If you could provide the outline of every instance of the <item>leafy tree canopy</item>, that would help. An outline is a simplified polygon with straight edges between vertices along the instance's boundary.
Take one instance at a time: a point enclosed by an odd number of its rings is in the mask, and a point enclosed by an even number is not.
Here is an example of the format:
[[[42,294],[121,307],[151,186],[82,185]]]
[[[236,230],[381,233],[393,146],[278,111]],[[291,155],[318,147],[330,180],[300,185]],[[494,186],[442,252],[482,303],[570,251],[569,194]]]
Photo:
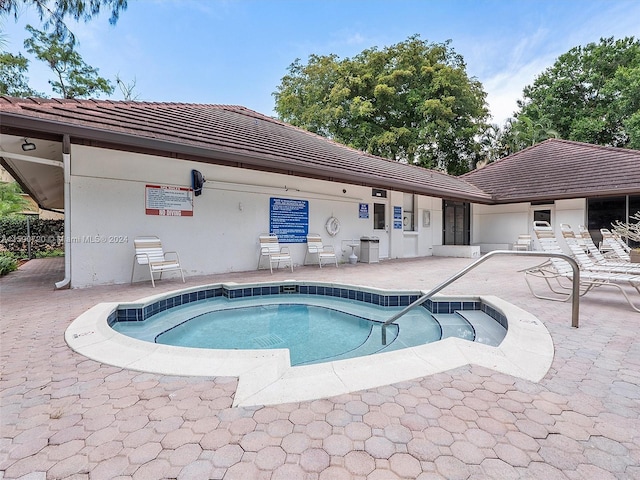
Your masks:
[[[553,65],[536,78],[533,84],[524,88],[523,95],[524,99],[519,102],[520,111],[516,115],[516,124],[527,119],[539,124],[541,128],[553,131],[561,138],[608,146],[640,148],[640,43],[631,36],[617,41],[613,37],[601,39],[599,43],[590,43],[583,47],[578,46],[561,55]]]
[[[79,53],[75,51],[73,42],[63,40],[55,33],[47,34],[28,25],[26,29],[33,35],[24,42],[27,52],[34,54],[40,60],[46,62],[55,74],[56,79],[48,81],[53,91],[68,99],[75,98],[99,97],[100,93],[112,94],[114,88],[108,80],[98,75],[98,70],[86,64],[81,57]]]
[[[28,85],[28,79],[26,76],[29,60],[20,54],[16,55],[3,51],[0,55],[0,95],[6,95],[18,97],[37,96],[41,96]]]
[[[77,20],[88,21],[99,14],[103,8],[110,10],[109,24],[115,25],[119,17],[119,13],[127,9],[127,0],[4,0],[0,0],[0,15],[13,15],[16,20],[25,7],[33,7],[37,12],[45,30],[52,28],[55,35],[64,40],[69,36],[72,43],[76,42],[74,37],[64,22],[67,17]]]
[[[280,119],[358,149],[377,155],[430,168],[439,168],[453,174],[465,173],[476,162],[481,148],[474,138],[485,130],[488,113],[485,100],[486,94],[477,80],[468,77],[463,59],[451,48],[450,43],[427,43],[414,34],[405,41],[381,50],[375,48],[367,49],[353,58],[341,60],[335,55],[322,56],[311,55],[307,64],[302,64],[299,59],[292,63],[274,94],[276,104],[275,109]]]

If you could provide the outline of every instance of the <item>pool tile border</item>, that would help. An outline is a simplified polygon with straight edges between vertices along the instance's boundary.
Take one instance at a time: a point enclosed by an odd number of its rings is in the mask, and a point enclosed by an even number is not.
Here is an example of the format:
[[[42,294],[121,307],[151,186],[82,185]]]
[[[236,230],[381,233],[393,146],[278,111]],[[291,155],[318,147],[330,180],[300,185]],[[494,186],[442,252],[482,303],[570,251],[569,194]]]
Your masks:
[[[132,306],[124,303],[107,318],[109,326],[113,326],[117,322],[143,321],[171,308],[211,298],[222,297],[234,299],[271,295],[316,295],[343,298],[385,307],[408,306],[423,295],[419,292],[392,293],[388,294],[376,293],[360,287],[346,286],[329,286],[310,283],[294,283],[288,282],[258,286],[246,286],[226,285],[208,286],[199,290],[168,296],[140,306]],[[481,310],[499,323],[508,330],[508,323],[504,314],[492,306],[479,301],[449,301],[428,299],[423,306],[432,313],[443,314],[450,314],[463,310]]]

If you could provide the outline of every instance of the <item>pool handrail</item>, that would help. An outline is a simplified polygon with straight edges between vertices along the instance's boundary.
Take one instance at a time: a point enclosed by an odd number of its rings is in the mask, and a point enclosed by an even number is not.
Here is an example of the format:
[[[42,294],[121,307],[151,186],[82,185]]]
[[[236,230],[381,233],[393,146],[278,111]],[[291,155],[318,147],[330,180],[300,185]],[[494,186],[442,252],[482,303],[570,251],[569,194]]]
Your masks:
[[[562,253],[544,252],[525,251],[495,250],[488,253],[455,274],[437,286],[430,290],[421,297],[384,322],[382,326],[382,344],[386,346],[386,327],[401,317],[413,308],[420,305],[437,293],[488,259],[498,255],[523,256],[554,258],[559,258],[568,262],[573,270],[572,281],[572,327],[578,328],[579,324],[580,272],[579,267],[575,259],[568,255]]]

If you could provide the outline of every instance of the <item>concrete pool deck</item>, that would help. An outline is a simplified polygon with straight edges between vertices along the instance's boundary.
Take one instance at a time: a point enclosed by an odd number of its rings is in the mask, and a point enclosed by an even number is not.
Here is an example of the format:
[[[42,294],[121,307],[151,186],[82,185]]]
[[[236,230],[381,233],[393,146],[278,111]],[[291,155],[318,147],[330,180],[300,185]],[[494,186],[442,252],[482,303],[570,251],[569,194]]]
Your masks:
[[[581,300],[580,329],[570,327],[571,305],[537,299],[529,293],[521,269],[536,263],[534,259],[505,257],[492,259],[444,290],[445,295],[496,295],[536,316],[549,330],[556,350],[551,369],[538,384],[472,364],[432,375],[333,397],[261,407],[232,407],[238,384],[236,377],[185,377],[137,372],[92,361],[72,351],[64,342],[64,331],[73,320],[98,303],[115,300],[131,301],[153,294],[179,289],[184,284],[170,276],[152,289],[149,282],[53,292],[53,282],[62,278],[62,259],[33,260],[0,280],[1,373],[0,382],[0,478],[138,478],[288,479],[359,479],[375,480],[447,478],[640,479],[640,315],[630,309],[621,295],[613,289],[593,291]],[[429,289],[472,261],[460,258],[427,258],[322,268],[298,266],[293,273],[296,279],[367,285],[378,288]],[[187,278],[187,286],[230,281],[257,282],[291,278],[291,271],[278,270],[273,276],[266,271]]]

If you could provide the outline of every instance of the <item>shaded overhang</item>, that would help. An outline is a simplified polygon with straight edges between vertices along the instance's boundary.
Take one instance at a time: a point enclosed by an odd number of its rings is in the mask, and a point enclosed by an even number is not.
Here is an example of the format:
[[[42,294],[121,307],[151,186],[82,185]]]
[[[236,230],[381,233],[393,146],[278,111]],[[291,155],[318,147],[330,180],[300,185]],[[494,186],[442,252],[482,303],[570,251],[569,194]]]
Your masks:
[[[59,210],[64,209],[64,175],[62,159],[62,141],[45,140],[27,136],[29,142],[36,145],[35,150],[25,152],[22,148],[25,137],[0,133],[0,163],[18,183],[21,187],[41,208]]]

